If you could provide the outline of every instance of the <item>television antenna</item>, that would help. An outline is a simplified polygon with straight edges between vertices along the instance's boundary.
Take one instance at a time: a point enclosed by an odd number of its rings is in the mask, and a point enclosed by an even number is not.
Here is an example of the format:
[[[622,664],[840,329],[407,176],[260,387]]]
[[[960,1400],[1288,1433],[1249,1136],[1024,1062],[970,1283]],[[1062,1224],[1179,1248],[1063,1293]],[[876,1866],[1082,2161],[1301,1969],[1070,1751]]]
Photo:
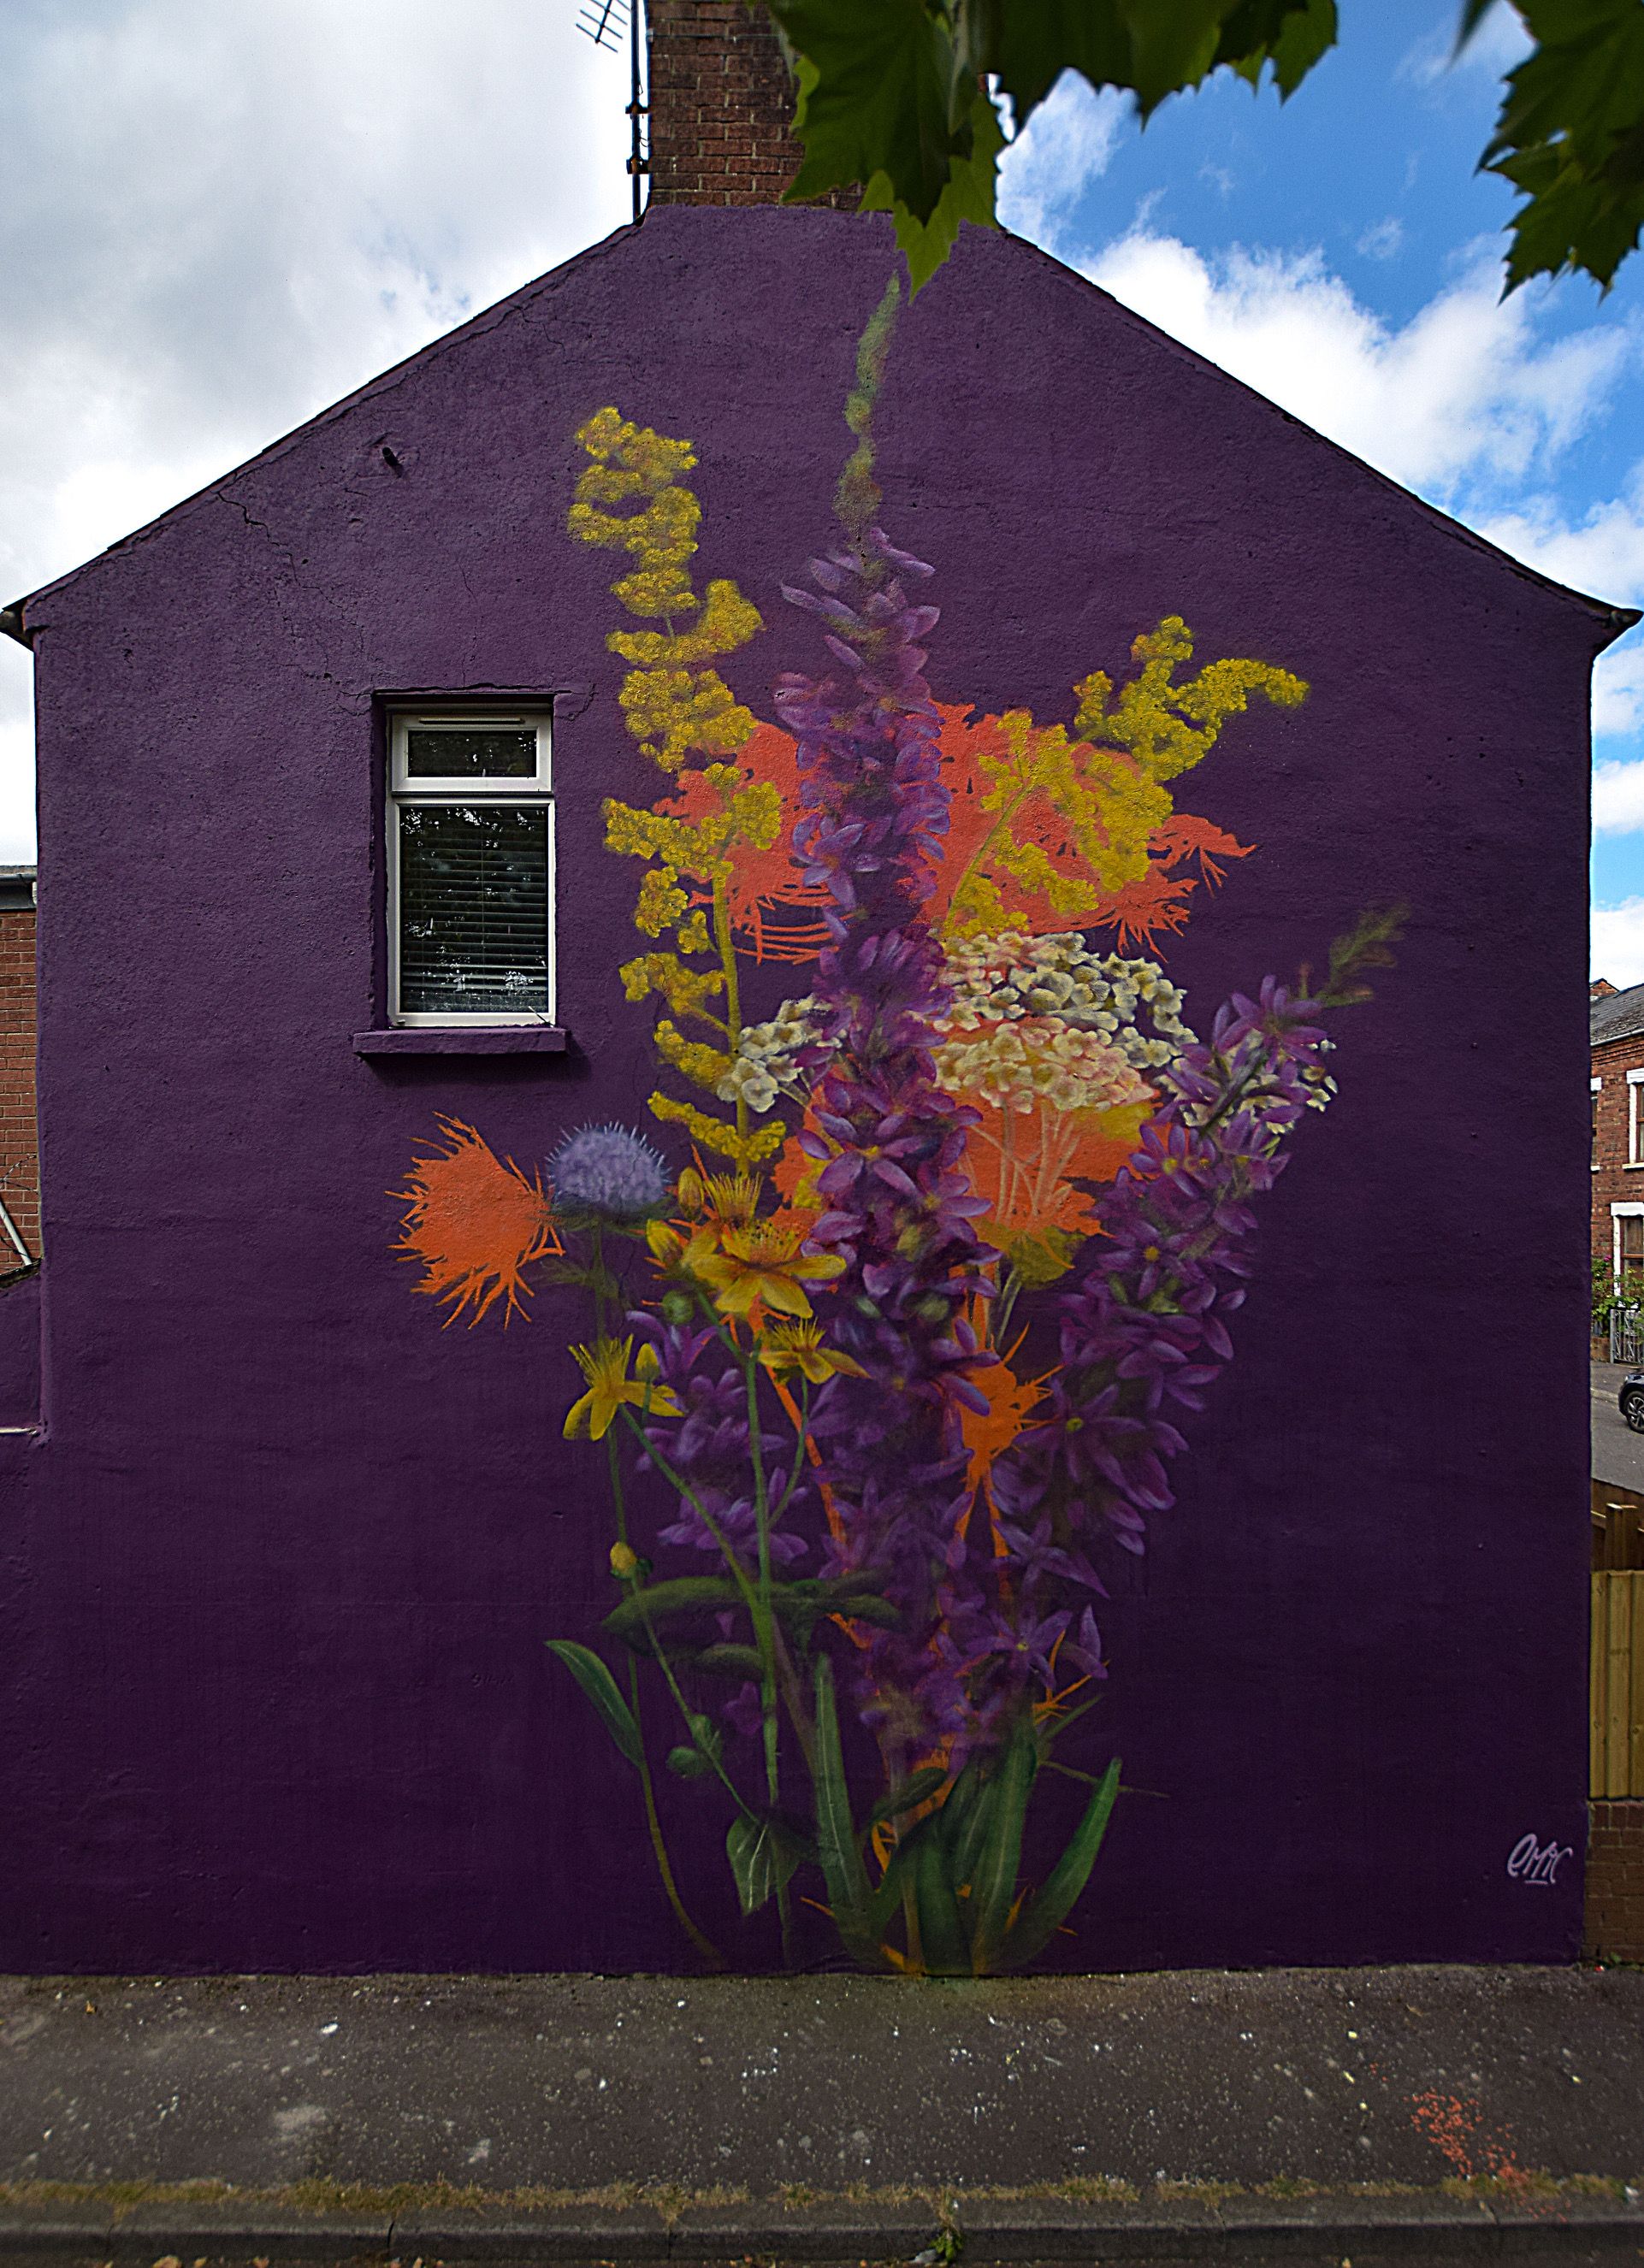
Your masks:
[[[625,37],[629,51],[630,75],[630,99],[626,110],[630,122],[630,153],[626,165],[632,184],[633,219],[638,224],[643,213],[641,179],[651,170],[641,122],[648,117],[648,107],[642,98],[641,47],[641,0],[582,0],[576,26],[596,47],[619,54]]]

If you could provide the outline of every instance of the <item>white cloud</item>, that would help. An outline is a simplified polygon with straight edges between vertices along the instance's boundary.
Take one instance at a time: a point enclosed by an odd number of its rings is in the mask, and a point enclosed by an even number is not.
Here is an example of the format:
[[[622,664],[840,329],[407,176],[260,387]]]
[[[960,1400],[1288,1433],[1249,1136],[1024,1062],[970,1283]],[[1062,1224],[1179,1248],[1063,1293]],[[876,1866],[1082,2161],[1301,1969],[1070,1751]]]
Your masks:
[[[1478,72],[1499,77],[1524,60],[1534,44],[1523,22],[1514,8],[1499,0],[1487,12],[1458,57],[1456,53],[1453,11],[1447,11],[1447,19],[1418,38],[1396,67],[1394,77],[1424,88],[1438,86],[1452,70],[1469,75]]]
[[[998,211],[1005,227],[1054,250],[1065,220],[1087,187],[1107,169],[1129,109],[1129,99],[1109,88],[1098,93],[1078,73],[1066,72],[1000,158]]]
[[[1636,642],[1609,650],[1598,659],[1594,673],[1593,726],[1595,735],[1603,738],[1631,737],[1644,728],[1644,644]]]
[[[1520,482],[1556,458],[1583,429],[1626,360],[1632,342],[1621,325],[1600,323],[1552,342],[1536,337],[1531,294],[1500,302],[1499,263],[1489,256],[1397,328],[1365,306],[1315,250],[1298,255],[1237,247],[1212,259],[1176,238],[1139,227],[1081,263],[1084,273],[1141,314],[1399,482],[1449,504],[1463,482]]]
[[[153,0],[111,9],[105,0],[55,0],[49,10],[11,11],[0,101],[0,598],[7,600],[69,569],[350,389],[626,218],[624,65],[575,33],[573,9],[473,0],[459,11],[437,0],[267,0],[250,9],[211,0]],[[0,860],[32,855],[26,656],[0,643]]]
[[[1390,216],[1366,230],[1357,239],[1356,248],[1361,255],[1383,261],[1396,256],[1402,247],[1404,238],[1404,223],[1396,216]]]
[[[1616,762],[1596,764],[1593,775],[1593,826],[1595,834],[1623,834],[1644,831],[1644,762]]]
[[[1644,897],[1633,897],[1612,907],[1594,906],[1590,918],[1590,970],[1594,976],[1605,976],[1620,989],[1644,981]]]
[[[1566,519],[1552,499],[1540,496],[1527,500],[1517,511],[1479,520],[1479,532],[1526,563],[1576,589],[1617,602],[1644,602],[1644,465],[1636,469],[1626,496],[1595,505],[1574,526]]]

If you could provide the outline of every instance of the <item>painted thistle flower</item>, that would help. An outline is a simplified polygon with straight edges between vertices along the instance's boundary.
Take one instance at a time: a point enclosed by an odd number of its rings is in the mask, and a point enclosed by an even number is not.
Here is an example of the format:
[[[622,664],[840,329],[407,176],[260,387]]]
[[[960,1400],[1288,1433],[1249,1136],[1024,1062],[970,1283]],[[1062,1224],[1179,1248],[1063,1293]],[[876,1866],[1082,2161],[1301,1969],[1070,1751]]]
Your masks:
[[[548,1174],[558,1211],[616,1223],[635,1223],[657,1213],[668,1201],[671,1182],[660,1154],[640,1136],[617,1123],[585,1127],[567,1136],[548,1162]]]
[[[589,1389],[574,1403],[564,1424],[564,1439],[602,1440],[623,1405],[632,1405],[645,1412],[676,1418],[682,1413],[678,1397],[660,1378],[660,1366],[655,1346],[643,1344],[631,1378],[628,1372],[634,1343],[630,1336],[619,1342],[601,1338],[593,1348],[575,1344],[571,1351],[583,1373]]]

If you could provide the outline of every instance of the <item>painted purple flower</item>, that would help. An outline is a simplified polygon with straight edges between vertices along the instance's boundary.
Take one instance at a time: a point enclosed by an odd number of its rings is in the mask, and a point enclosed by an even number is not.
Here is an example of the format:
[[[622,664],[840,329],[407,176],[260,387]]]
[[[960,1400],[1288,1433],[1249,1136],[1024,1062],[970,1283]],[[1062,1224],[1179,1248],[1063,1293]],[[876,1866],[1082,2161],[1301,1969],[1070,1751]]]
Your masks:
[[[1309,1108],[1323,1108],[1334,1089],[1323,1067],[1326,1041],[1313,1001],[1294,998],[1270,976],[1255,1003],[1239,995],[1219,1012],[1208,1043],[1194,1043],[1160,1079],[1168,1098],[1101,1206],[1102,1236],[1085,1245],[1060,1293],[1060,1369],[1047,1388],[1040,1421],[1020,1436],[992,1475],[995,1499],[1016,1524],[1003,1531],[1027,1572],[1043,1571],[1042,1539],[1105,1532],[1126,1551],[1142,1552],[1147,1517],[1174,1503],[1165,1463],[1187,1446],[1166,1410],[1199,1410],[1204,1390],[1233,1353],[1225,1318],[1242,1304],[1257,1224],[1247,1200],[1271,1188],[1286,1162],[1281,1147]]]
[[[631,1223],[656,1214],[667,1204],[672,1187],[666,1166],[659,1152],[640,1136],[619,1123],[586,1126],[567,1136],[547,1164],[555,1204],[560,1211],[620,1223]]]
[[[971,1375],[994,1359],[979,1347],[965,1309],[990,1288],[974,1218],[983,1211],[963,1169],[967,1130],[977,1115],[947,1097],[934,1078],[932,1020],[948,1002],[940,945],[925,916],[949,819],[937,746],[941,724],[924,678],[921,639],[937,621],[936,608],[910,600],[905,585],[932,571],[867,527],[851,547],[811,563],[816,591],[785,593],[822,620],[827,647],[851,672],[848,684],[783,679],[777,705],[796,742],[805,810],[793,838],[809,883],[829,893],[815,990],[822,1030],[814,1054],[814,1132],[806,1137],[827,1209],[812,1231],[812,1248],[844,1262],[829,1299],[829,1337],[864,1373],[839,1379],[812,1420],[839,1528],[829,1548],[834,1572],[873,1572],[903,1618],[899,1630],[871,1631],[858,1663],[857,1700],[890,1757],[918,1752],[934,1737],[961,1738],[970,1726],[968,1669],[985,1651],[984,1602],[966,1577],[960,1526],[969,1498],[960,1410],[986,1407]]]

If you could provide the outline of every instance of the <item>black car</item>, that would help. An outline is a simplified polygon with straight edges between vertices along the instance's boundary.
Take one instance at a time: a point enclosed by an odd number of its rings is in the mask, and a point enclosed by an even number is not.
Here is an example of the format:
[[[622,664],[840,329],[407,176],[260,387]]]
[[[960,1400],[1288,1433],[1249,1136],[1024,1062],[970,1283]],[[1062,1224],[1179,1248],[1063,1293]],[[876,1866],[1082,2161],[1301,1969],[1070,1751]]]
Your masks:
[[[1621,1412],[1629,1427],[1635,1432],[1644,1432],[1644,1369],[1635,1369],[1628,1373],[1618,1388],[1618,1403]]]

